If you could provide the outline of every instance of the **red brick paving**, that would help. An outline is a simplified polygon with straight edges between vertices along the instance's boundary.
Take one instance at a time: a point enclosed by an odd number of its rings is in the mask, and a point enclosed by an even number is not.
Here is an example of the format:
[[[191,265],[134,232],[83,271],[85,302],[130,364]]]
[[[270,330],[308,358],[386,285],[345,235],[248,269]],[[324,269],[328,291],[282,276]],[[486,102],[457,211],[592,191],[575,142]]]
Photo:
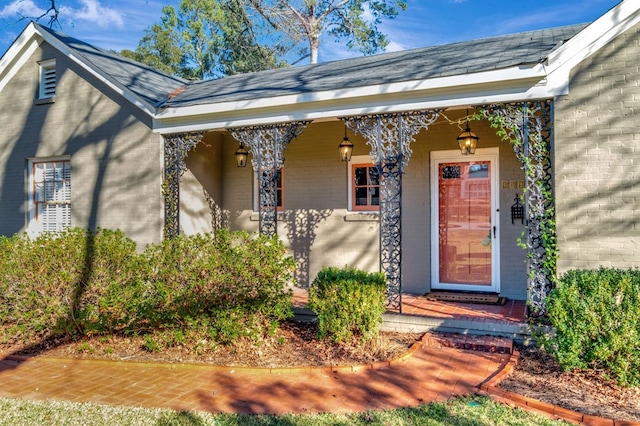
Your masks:
[[[63,400],[114,405],[135,406],[236,413],[295,413],[336,411],[358,411],[413,406],[435,401],[444,401],[454,396],[476,392],[480,384],[494,376],[508,363],[510,356],[506,353],[477,352],[440,345],[433,348],[427,340],[413,355],[390,362],[356,368],[333,368],[266,369],[174,364],[152,364],[128,362],[39,358],[25,359],[10,357],[0,360],[0,396],[18,398]],[[471,318],[476,320],[524,322],[524,301],[509,301],[505,306],[492,306],[430,301],[419,296],[403,295],[403,314],[418,315],[439,318]],[[295,289],[294,306],[305,306],[307,297],[306,290]]]
[[[167,408],[178,410],[194,410],[235,413],[286,413],[358,411],[419,405],[433,401],[446,400],[453,396],[475,392],[480,384],[503,367],[509,360],[509,354],[486,353],[447,348],[420,347],[412,357],[374,370],[370,366],[354,372],[349,368],[310,368],[293,370],[263,369],[194,365],[138,363],[134,362],[35,358],[24,360],[8,357],[0,361],[0,396],[4,397],[98,403],[99,404]]]

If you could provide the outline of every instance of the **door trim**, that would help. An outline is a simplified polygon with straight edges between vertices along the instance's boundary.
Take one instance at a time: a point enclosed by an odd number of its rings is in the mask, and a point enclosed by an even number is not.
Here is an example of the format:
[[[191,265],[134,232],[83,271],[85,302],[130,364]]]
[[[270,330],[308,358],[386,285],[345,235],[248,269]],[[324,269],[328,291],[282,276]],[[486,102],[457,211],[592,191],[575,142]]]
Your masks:
[[[459,150],[437,151],[431,151],[430,156],[431,228],[431,290],[454,290],[467,291],[500,292],[500,231],[499,200],[499,148],[494,148],[482,148],[476,149],[475,155],[469,156],[462,155]],[[438,228],[439,218],[438,163],[443,162],[466,161],[490,161],[491,195],[491,222],[495,228],[495,233],[491,243],[491,260],[492,264],[491,281],[491,286],[440,283],[439,250],[439,233]]]

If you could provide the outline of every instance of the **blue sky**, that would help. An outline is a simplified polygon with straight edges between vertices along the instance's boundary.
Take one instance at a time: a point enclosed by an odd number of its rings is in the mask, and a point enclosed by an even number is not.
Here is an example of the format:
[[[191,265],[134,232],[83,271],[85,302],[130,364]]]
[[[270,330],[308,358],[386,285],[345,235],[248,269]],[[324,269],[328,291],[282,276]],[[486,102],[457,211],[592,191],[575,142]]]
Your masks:
[[[619,3],[619,0],[537,0],[533,2],[522,0],[408,0],[408,9],[393,20],[385,21],[381,28],[389,37],[392,42],[386,51],[403,50],[413,48],[577,23],[591,22]],[[169,4],[176,6],[180,0],[56,0],[61,12],[60,18],[61,28],[54,28],[69,35],[103,48],[116,50],[135,49],[146,28],[160,20],[162,6]],[[50,4],[49,0],[0,0],[0,53],[4,53],[29,21],[20,18],[39,16]],[[347,50],[343,44],[327,39],[322,41],[319,58],[322,62],[360,55]],[[47,25],[45,19],[38,22]]]

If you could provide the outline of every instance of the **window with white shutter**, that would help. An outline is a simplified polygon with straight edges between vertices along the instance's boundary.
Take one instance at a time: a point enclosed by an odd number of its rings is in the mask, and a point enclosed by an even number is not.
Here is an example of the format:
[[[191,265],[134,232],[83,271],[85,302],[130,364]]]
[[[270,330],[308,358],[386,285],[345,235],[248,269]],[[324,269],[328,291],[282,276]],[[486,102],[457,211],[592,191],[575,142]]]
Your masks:
[[[49,99],[54,97],[56,92],[56,64],[55,60],[50,60],[39,63],[39,92],[38,99]]]
[[[62,231],[71,227],[71,169],[69,160],[42,161],[33,159],[30,163],[30,219],[29,230],[34,233]]]

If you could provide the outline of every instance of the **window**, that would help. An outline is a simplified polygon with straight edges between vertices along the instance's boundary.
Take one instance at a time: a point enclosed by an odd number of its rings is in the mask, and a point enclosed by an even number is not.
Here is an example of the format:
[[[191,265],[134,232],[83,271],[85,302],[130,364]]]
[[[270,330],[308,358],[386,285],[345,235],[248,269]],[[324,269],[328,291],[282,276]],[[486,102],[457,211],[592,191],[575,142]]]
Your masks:
[[[277,209],[279,211],[284,211],[284,191],[283,187],[284,177],[284,168],[280,168],[276,178],[276,185],[277,191],[276,195]],[[259,211],[259,189],[260,185],[259,180],[256,173],[255,177],[254,188],[254,211]]]
[[[38,99],[50,99],[54,97],[56,90],[56,64],[55,60],[47,60],[49,61],[39,62],[39,88]]]
[[[371,163],[368,156],[353,157],[350,166],[349,180],[350,202],[350,210],[355,211],[378,211],[380,203],[380,180],[377,167]]]
[[[64,230],[71,227],[71,182],[70,161],[66,159],[57,159],[55,160],[30,160],[29,165],[29,231],[33,233],[48,232]]]

